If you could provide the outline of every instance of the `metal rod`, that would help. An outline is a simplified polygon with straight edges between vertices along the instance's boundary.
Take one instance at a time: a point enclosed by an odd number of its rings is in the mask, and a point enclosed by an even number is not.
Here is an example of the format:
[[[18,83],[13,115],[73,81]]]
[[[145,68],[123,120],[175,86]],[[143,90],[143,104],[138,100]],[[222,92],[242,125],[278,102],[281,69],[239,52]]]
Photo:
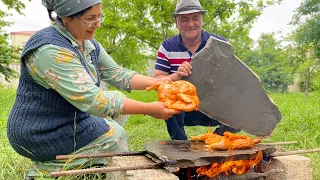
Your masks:
[[[303,150],[292,151],[282,152],[275,152],[266,156],[270,157],[283,156],[291,155],[304,154],[309,153],[320,152],[320,147],[319,149],[315,149]]]
[[[282,145],[295,144],[298,142],[296,141],[291,141],[287,142],[279,142],[265,143],[260,143],[263,145],[274,145],[274,146],[278,145]]]
[[[64,176],[79,175],[89,174],[102,173],[117,171],[124,171],[133,170],[150,169],[154,169],[159,168],[164,166],[164,164],[162,163],[155,163],[153,164],[148,164],[137,166],[116,167],[95,168],[87,169],[73,170],[65,171],[61,171],[51,172],[51,176],[54,177]]]
[[[125,171],[134,170],[151,169],[155,169],[160,168],[164,166],[164,163],[155,163],[153,164],[148,164],[136,166],[115,167],[96,168],[87,169],[71,170],[65,171],[61,171],[51,172],[51,176],[54,177],[67,176],[78,175],[93,174],[100,173],[104,173],[118,171]]]
[[[99,158],[106,157],[123,156],[141,155],[148,153],[145,151],[138,151],[136,152],[130,152],[112,153],[107,153],[89,154],[84,154],[66,155],[60,155],[56,156],[56,159],[59,160],[66,160],[71,159],[69,160],[84,158]]]

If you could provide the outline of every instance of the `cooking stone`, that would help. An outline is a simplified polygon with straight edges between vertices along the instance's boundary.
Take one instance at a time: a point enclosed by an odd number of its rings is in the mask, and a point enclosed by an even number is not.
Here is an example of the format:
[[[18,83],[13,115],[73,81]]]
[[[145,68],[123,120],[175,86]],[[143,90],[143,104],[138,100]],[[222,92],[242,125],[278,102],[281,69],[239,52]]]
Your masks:
[[[269,97],[261,84],[260,80],[254,72],[239,59],[235,55],[230,43],[222,41],[211,36],[208,40],[206,46],[193,57],[191,61],[192,69],[192,73],[190,76],[183,78],[196,86],[197,90],[197,94],[200,100],[199,110],[211,118],[215,119],[224,124],[239,129],[241,129],[250,134],[260,136],[266,136],[271,134],[275,127],[281,121],[281,114],[278,108]]]

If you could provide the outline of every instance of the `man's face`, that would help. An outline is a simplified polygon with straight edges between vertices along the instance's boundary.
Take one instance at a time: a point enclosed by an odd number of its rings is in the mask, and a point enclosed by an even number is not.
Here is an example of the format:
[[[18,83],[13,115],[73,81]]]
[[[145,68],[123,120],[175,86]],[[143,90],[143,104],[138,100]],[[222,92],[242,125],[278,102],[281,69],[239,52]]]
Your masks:
[[[202,15],[199,11],[198,13],[186,14],[177,15],[175,20],[176,26],[183,39],[188,40],[194,40],[201,36],[202,24]]]

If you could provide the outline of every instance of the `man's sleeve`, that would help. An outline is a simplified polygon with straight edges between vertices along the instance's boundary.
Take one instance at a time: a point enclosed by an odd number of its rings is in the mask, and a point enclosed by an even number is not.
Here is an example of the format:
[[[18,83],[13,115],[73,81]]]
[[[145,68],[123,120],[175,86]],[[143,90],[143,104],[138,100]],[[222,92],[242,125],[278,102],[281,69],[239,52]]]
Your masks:
[[[169,73],[171,68],[170,65],[169,61],[168,60],[168,51],[162,46],[164,45],[161,45],[158,51],[157,56],[157,60],[155,65],[155,69],[162,71],[167,72]]]

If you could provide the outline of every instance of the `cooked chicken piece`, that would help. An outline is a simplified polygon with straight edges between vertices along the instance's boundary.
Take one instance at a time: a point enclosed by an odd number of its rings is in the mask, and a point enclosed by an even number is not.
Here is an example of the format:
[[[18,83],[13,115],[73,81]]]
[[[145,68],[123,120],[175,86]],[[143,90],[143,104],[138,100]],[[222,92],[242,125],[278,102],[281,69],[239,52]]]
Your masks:
[[[229,140],[242,139],[247,139],[248,137],[249,136],[240,135],[229,132],[224,132],[223,134],[225,137],[231,139]]]
[[[207,151],[222,150],[227,150],[244,149],[248,149],[252,148],[255,144],[261,143],[261,139],[254,139],[250,137],[247,136],[234,134],[229,132],[225,132],[223,137],[216,134],[209,133],[201,134],[197,136],[191,136],[191,141],[201,141],[205,142],[206,145],[204,145],[203,149]]]
[[[213,134],[210,133],[203,133],[205,134],[201,134],[196,136],[191,136],[191,141],[205,141],[208,137],[209,136]]]
[[[232,141],[232,144],[231,149],[249,149],[253,147],[255,143],[254,143],[253,139],[249,138],[245,139],[236,139]]]
[[[157,83],[152,86],[146,88],[147,91],[153,90],[157,90],[158,95],[158,99],[160,102],[164,102],[167,107],[167,108],[171,109],[180,110],[187,112],[194,111],[192,110],[197,110],[199,105],[199,100],[196,93],[196,89],[194,85],[188,82],[183,80],[178,80],[180,81],[170,82],[161,82]]]
[[[215,136],[210,136],[210,137],[204,140],[205,144],[212,144],[220,142],[222,139],[226,139],[222,136],[220,136],[216,134],[213,135]]]
[[[232,147],[231,141],[229,139],[225,138],[221,138],[220,140],[215,142],[211,144],[208,144],[204,146],[204,150],[208,151],[221,150],[231,149]]]

